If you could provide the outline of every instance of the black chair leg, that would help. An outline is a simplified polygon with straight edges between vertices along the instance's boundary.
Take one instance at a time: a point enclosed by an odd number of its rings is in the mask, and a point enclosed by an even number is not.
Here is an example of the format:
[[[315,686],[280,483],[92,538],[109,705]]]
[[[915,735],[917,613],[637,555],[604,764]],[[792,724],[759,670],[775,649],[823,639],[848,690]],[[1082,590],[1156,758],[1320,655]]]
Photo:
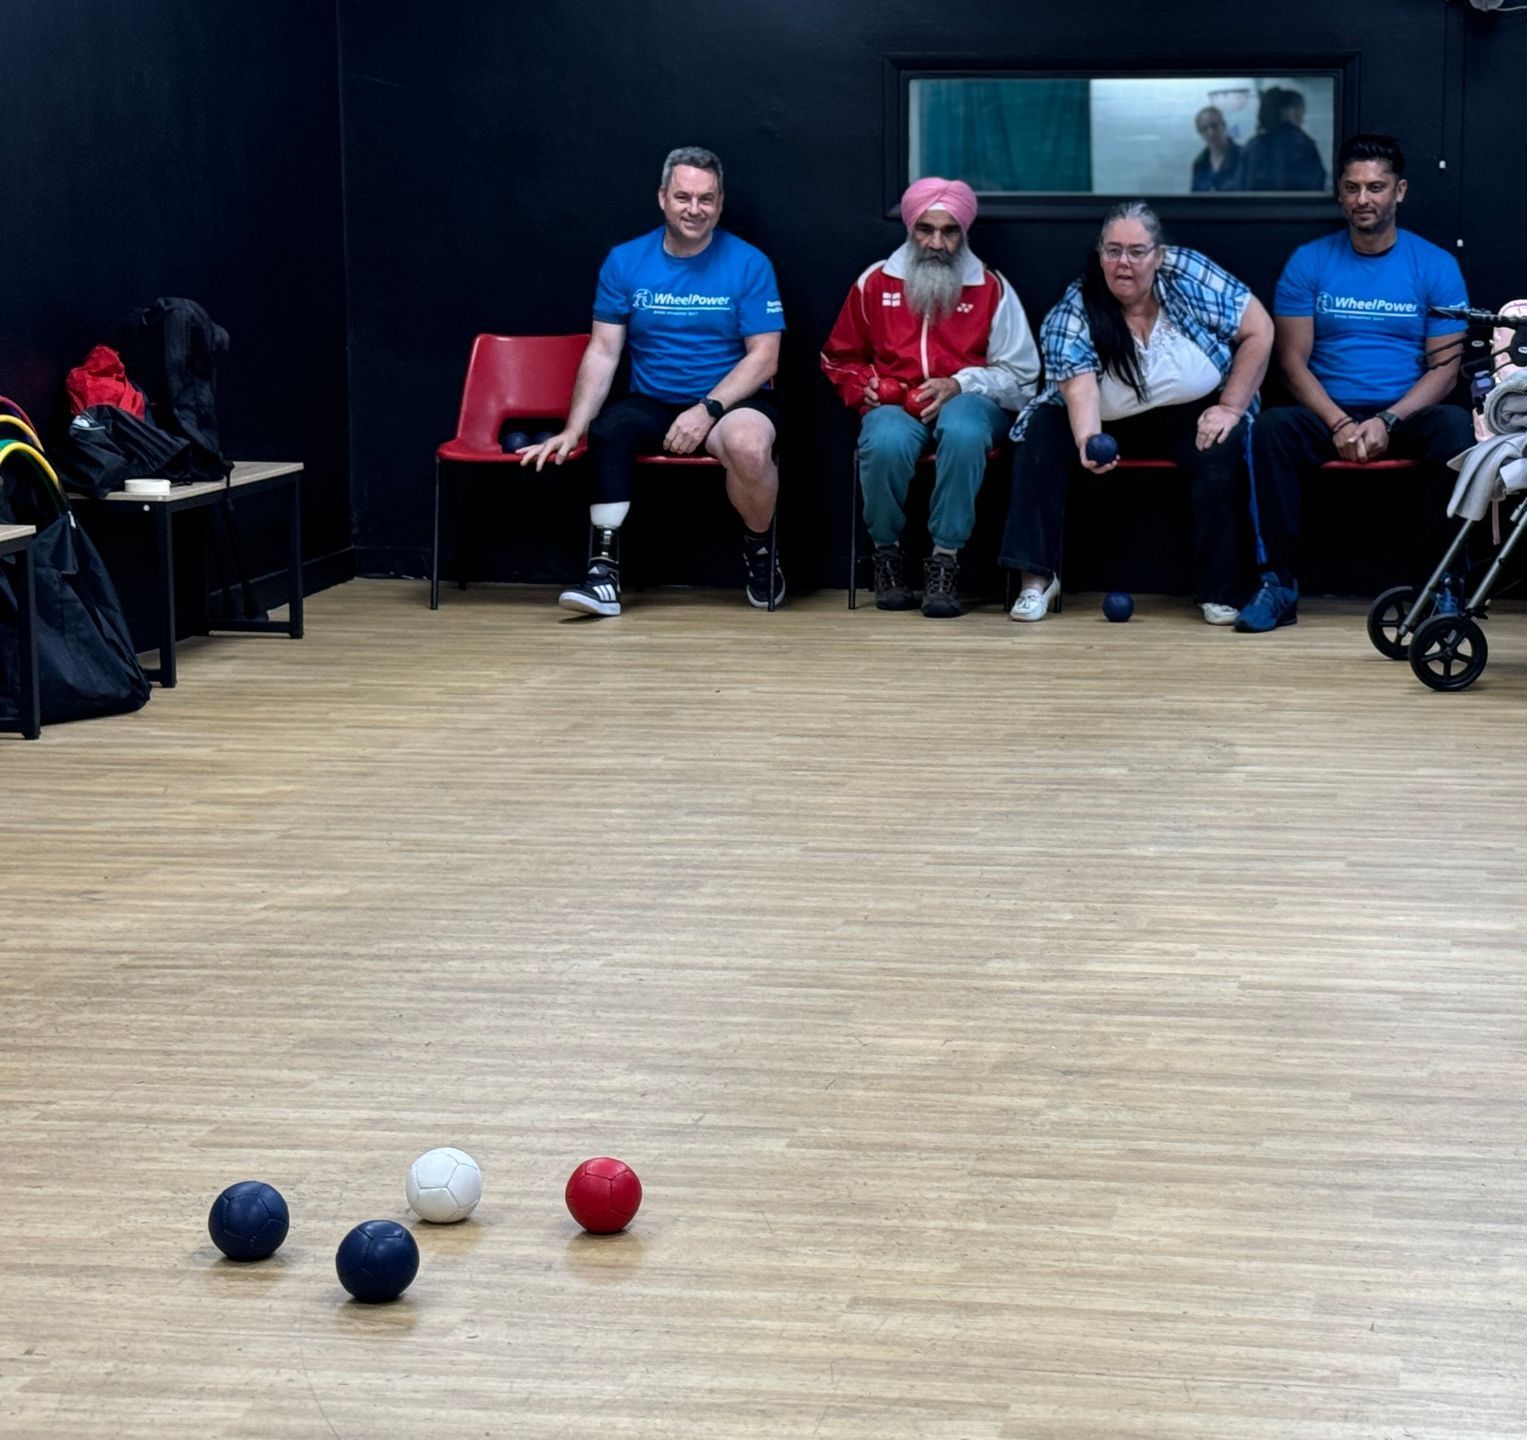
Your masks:
[[[453,556],[457,573],[457,588],[464,593],[468,587],[468,542],[463,539],[463,527],[461,523],[461,486],[458,479],[458,486],[449,507],[450,515]]]
[[[861,497],[859,467],[859,454],[856,441],[851,475],[849,571],[849,609],[857,609],[858,570],[858,537],[861,520]]]
[[[437,456],[435,463],[433,528],[430,597],[430,610],[439,610],[439,564],[441,489],[441,462]]]
[[[777,539],[778,496],[771,520],[769,536],[769,587],[767,611],[774,614],[776,607],[776,593],[773,582],[776,573],[778,548]]]

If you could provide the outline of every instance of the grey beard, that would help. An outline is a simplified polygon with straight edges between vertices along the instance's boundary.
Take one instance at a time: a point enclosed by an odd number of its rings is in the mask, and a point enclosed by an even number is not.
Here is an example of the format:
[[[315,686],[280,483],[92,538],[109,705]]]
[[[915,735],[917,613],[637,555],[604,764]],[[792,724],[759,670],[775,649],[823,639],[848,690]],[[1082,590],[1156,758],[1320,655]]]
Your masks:
[[[922,251],[914,256],[905,281],[905,291],[908,305],[920,317],[927,317],[937,324],[953,314],[962,290],[961,269],[957,257],[944,252]]]

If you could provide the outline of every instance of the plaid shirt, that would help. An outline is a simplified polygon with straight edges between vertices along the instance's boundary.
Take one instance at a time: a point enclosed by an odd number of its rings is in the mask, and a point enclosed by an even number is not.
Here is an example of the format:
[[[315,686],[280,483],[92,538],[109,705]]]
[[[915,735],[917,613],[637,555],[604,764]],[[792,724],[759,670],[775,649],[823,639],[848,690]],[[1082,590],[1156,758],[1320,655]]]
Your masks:
[[[1219,369],[1222,381],[1229,375],[1233,357],[1233,340],[1252,294],[1247,286],[1198,252],[1168,245],[1154,283],[1155,295],[1166,314]],[[1040,331],[1046,383],[1044,390],[1019,415],[1011,431],[1011,439],[1021,440],[1031,417],[1039,405],[1064,403],[1058,384],[1082,374],[1100,372],[1100,363],[1092,340],[1081,296],[1081,281],[1070,284],[1060,302],[1047,314]],[[1260,401],[1254,396],[1249,410],[1254,414]]]

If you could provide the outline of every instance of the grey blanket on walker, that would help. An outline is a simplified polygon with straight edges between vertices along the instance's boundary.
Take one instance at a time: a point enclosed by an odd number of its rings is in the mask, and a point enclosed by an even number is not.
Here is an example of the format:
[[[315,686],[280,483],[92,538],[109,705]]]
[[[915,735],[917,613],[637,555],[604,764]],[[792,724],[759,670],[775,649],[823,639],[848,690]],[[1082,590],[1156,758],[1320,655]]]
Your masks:
[[[1491,502],[1513,492],[1527,490],[1527,371],[1515,373],[1494,388],[1487,397],[1484,415],[1492,436],[1449,460],[1449,467],[1460,473],[1446,511],[1449,516],[1461,516],[1474,522],[1484,518]]]

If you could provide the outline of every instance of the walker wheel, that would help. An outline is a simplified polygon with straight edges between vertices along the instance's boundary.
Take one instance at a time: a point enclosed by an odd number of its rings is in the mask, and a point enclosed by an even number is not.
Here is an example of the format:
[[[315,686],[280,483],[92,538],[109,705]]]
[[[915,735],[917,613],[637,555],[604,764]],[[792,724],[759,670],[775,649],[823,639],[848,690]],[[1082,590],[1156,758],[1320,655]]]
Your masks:
[[[1407,657],[1413,632],[1402,632],[1403,621],[1416,601],[1417,591],[1413,586],[1398,586],[1385,591],[1372,603],[1367,618],[1367,633],[1374,647],[1387,658],[1398,661]]]
[[[1410,665],[1417,678],[1429,687],[1441,691],[1457,691],[1465,689],[1477,679],[1485,667],[1488,651],[1483,630],[1473,619],[1459,615],[1432,617],[1416,628],[1409,650]]]

